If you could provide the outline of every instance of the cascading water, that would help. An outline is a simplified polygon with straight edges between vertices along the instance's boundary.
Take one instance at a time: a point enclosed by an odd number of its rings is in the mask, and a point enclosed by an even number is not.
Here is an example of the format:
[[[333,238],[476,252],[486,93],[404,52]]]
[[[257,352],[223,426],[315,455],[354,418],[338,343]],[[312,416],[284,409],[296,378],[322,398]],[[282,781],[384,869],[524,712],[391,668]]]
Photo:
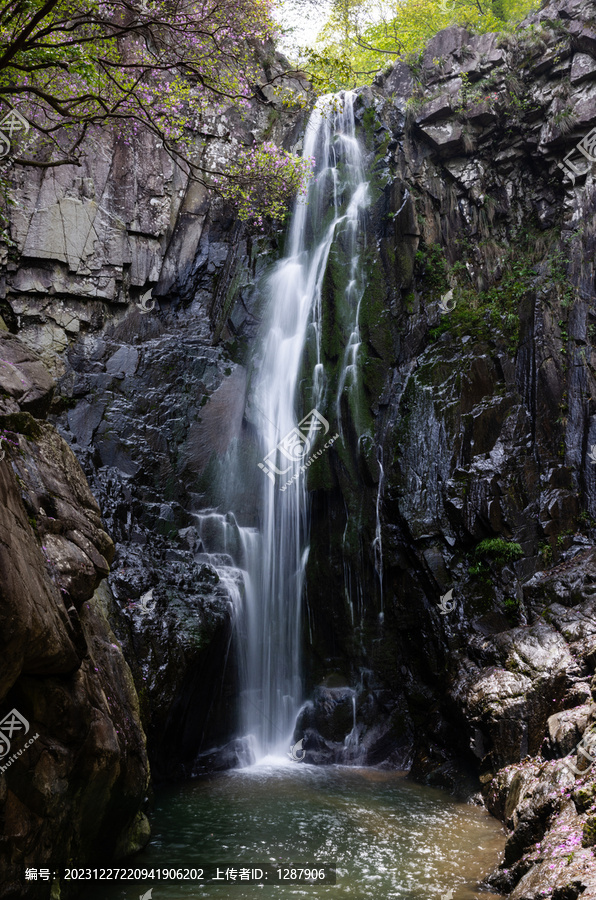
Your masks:
[[[317,452],[324,447],[323,435],[329,432],[326,372],[321,358],[322,286],[331,247],[339,234],[346,241],[352,261],[345,297],[352,316],[351,333],[340,371],[336,396],[337,422],[341,421],[340,407],[342,391],[355,385],[359,341],[358,314],[363,289],[357,248],[358,232],[368,197],[360,149],[355,134],[353,93],[322,97],[312,113],[305,134],[303,155],[316,158],[315,172],[306,199],[298,201],[290,226],[287,254],[267,281],[270,312],[258,366],[253,379],[250,404],[263,451],[260,541],[244,541],[244,555],[247,572],[244,620],[239,630],[246,643],[240,651],[243,686],[241,701],[244,733],[254,735],[259,755],[287,750],[302,697],[301,668],[302,613],[301,608],[305,568],[308,556],[309,507],[303,468],[310,451]],[[301,379],[306,375],[308,402],[303,415],[299,415]],[[303,370],[306,343],[313,364],[311,374]]]

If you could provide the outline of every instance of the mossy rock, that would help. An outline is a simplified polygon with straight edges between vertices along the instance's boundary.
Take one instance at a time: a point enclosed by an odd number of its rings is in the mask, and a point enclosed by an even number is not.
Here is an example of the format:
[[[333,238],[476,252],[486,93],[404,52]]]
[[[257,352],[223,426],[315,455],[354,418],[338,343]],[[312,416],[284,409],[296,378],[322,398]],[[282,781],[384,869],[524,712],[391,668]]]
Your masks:
[[[583,827],[582,842],[582,846],[585,848],[596,845],[596,812],[593,815],[589,816]]]
[[[20,412],[2,416],[0,416],[0,426],[9,431],[23,435],[31,440],[38,440],[42,434],[42,428],[38,421],[29,413],[25,412]]]

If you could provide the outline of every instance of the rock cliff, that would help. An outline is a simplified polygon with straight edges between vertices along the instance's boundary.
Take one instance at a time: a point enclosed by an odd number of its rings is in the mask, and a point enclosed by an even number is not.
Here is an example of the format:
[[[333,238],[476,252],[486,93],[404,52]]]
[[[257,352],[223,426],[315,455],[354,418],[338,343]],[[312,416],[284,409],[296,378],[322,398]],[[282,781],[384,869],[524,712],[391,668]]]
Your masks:
[[[2,897],[48,897],[49,886],[42,882],[24,887],[24,870],[28,865],[52,870],[71,861],[123,856],[143,846],[149,835],[149,824],[142,810],[150,777],[146,749],[132,675],[108,620],[104,596],[96,589],[109,570],[115,547],[103,527],[100,511],[75,456],[53,426],[45,421],[55,386],[41,359],[14,335],[0,333],[0,577],[0,709],[2,720],[17,711],[16,729],[2,727],[1,829],[0,876]]]
[[[544,6],[515,37],[473,36],[455,26],[435,36],[415,65],[398,64],[360,93],[360,122],[370,157],[374,239],[367,242],[369,278],[361,318],[364,401],[345,412],[360,439],[338,444],[309,478],[314,492],[307,600],[314,637],[312,681],[321,683],[299,726],[312,738],[304,744],[312,760],[346,759],[345,738],[335,733],[347,685],[356,689],[359,741],[351,756],[370,763],[410,765],[413,776],[455,788],[467,771],[478,771],[488,805],[511,829],[503,869],[492,882],[518,900],[595,895],[596,867],[593,850],[594,778],[590,760],[579,755],[579,775],[561,760],[575,761],[575,746],[595,721],[593,564],[594,556],[594,187],[592,166],[575,146],[589,147],[596,118],[595,36],[591,5],[559,3]],[[340,247],[327,275],[326,307],[330,321],[340,321],[344,263]],[[325,365],[340,365],[335,332],[326,329]]]
[[[312,510],[307,586],[309,692],[312,700],[297,728],[311,761],[342,760],[409,767],[414,777],[455,789],[471,776],[510,831],[504,864],[491,882],[517,900],[588,900],[596,896],[594,773],[577,774],[562,761],[585,760],[573,750],[596,719],[596,622],[593,592],[596,570],[594,175],[590,160],[574,149],[596,124],[596,34],[592,4],[560,0],[533,14],[515,36],[471,35],[459,27],[440,32],[410,66],[400,61],[358,94],[359,138],[367,148],[372,202],[363,245],[368,281],[361,308],[359,361],[363,391],[342,414],[345,435],[309,469]],[[237,486],[226,481],[226,453],[241,452],[259,478],[248,391],[249,364],[263,311],[258,279],[280,252],[281,235],[253,239],[141,137],[131,150],[103,136],[82,170],[15,178],[17,199],[0,310],[8,328],[45,359],[58,381],[49,417],[83,466],[117,551],[113,563],[93,504],[81,488],[83,515],[48,529],[38,506],[58,520],[56,507],[29,502],[30,491],[44,491],[38,455],[54,470],[56,432],[28,416],[8,436],[30,432],[32,463],[13,468],[27,487],[22,515],[34,517],[60,570],[56,582],[75,604],[113,566],[95,596],[123,645],[134,676],[155,776],[168,778],[188,770],[197,754],[231,738],[236,675],[229,637],[239,589],[195,556],[209,548],[205,516],[213,509],[224,519]],[[324,283],[323,342],[326,369],[337,385],[347,335],[341,307],[347,269],[340,244],[334,249]],[[231,116],[219,124],[244,141],[272,132],[289,147],[299,139],[301,115],[284,116],[273,100],[245,126]],[[50,665],[74,667],[81,627],[67,609],[57,613]],[[21,416],[46,396],[41,388],[17,393],[7,415]],[[245,524],[255,524],[254,485],[242,484]],[[134,304],[151,284],[157,305],[148,314]],[[10,651],[18,659],[36,655],[15,638]],[[356,701],[356,731],[347,745],[353,697]]]

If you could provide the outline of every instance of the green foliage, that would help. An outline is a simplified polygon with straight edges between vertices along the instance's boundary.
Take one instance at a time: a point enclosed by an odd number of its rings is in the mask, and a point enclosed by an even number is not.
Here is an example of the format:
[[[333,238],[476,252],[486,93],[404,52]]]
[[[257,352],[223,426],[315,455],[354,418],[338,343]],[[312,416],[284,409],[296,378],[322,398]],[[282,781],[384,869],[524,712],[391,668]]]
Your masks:
[[[448,286],[447,275],[447,264],[445,258],[443,247],[439,244],[434,244],[426,246],[422,243],[415,256],[416,274],[422,279],[424,287],[435,294],[438,292],[446,290]]]
[[[442,315],[440,323],[429,331],[429,341],[434,342],[443,334],[449,331],[458,336],[469,334],[473,335],[478,340],[488,340],[492,333],[487,312],[487,306],[483,299],[483,296],[467,286],[463,287],[458,284],[453,289],[453,299],[455,306],[452,312]]]
[[[572,305],[575,299],[575,290],[568,277],[569,259],[564,250],[560,248],[556,248],[551,253],[549,257],[549,278],[552,285],[554,286],[562,308],[565,309]]]
[[[508,597],[504,599],[503,603],[505,615],[513,625],[519,621],[520,608],[521,606],[519,599],[515,597]]]
[[[304,65],[319,87],[331,90],[368,83],[399,56],[413,66],[419,65],[422,50],[431,38],[441,30],[453,24],[460,25],[477,34],[514,27],[516,23],[538,5],[537,0],[438,0],[387,0],[372,4],[367,0],[333,0],[329,18],[319,35],[315,46],[307,50]],[[436,59],[435,64],[440,68],[442,61]]]
[[[453,330],[457,334],[472,333],[478,340],[486,340],[495,332],[503,334],[508,340],[508,349],[511,354],[515,354],[519,341],[519,317],[521,304],[534,282],[536,275],[536,269],[530,249],[531,235],[512,241],[502,264],[502,274],[499,280],[486,291],[479,293],[469,286],[467,277],[463,286],[458,280],[453,289],[454,311],[442,317],[440,324],[429,330],[429,339],[435,342],[442,333]],[[452,278],[463,274],[462,266],[456,263],[451,272]]]
[[[157,139],[153,146],[165,149],[191,176],[210,185],[213,174],[225,182],[226,170],[215,171],[200,149],[215,135],[212,122],[232,108],[242,116],[250,112],[253,99],[263,100],[267,61],[271,62],[273,25],[269,0],[227,0],[213,3],[208,0],[104,0],[13,0],[0,5],[0,117],[14,108],[30,125],[33,147],[24,158],[24,129],[11,136],[9,163],[45,168],[78,163],[87,141],[99,127],[110,125],[118,141],[131,148],[139,131],[149,132]],[[264,215],[280,219],[309,167],[270,144],[262,154],[235,153],[232,184],[224,194],[237,203],[241,219],[259,222]],[[285,103],[286,94],[296,97],[275,74],[272,88]],[[0,227],[7,224],[10,198],[5,197],[0,210]],[[0,193],[6,193],[6,170],[0,169]],[[249,185],[252,209],[247,210]],[[262,167],[254,166],[255,157]]]
[[[538,549],[539,554],[542,558],[544,564],[548,566],[552,564],[553,560],[553,553],[551,545],[547,542],[540,542]]]
[[[313,161],[295,156],[278,148],[272,143],[266,142],[247,149],[237,150],[235,157],[228,165],[225,176],[216,177],[214,181],[224,198],[234,204],[241,220],[262,228],[266,217],[275,220],[281,221],[287,216],[289,199],[296,194],[304,195],[312,169]],[[258,179],[261,190],[255,193],[255,179]]]
[[[484,576],[488,574],[489,568],[487,562],[488,559],[497,565],[503,566],[516,560],[523,557],[523,551],[519,543],[509,542],[501,538],[490,538],[484,540],[478,544],[474,551],[474,555],[475,563],[468,569],[470,575],[477,576]]]
[[[484,540],[477,545],[474,552],[476,557],[488,556],[495,559],[496,562],[503,563],[515,560],[523,556],[523,551],[519,543],[511,542],[505,540],[501,538],[490,538]]]

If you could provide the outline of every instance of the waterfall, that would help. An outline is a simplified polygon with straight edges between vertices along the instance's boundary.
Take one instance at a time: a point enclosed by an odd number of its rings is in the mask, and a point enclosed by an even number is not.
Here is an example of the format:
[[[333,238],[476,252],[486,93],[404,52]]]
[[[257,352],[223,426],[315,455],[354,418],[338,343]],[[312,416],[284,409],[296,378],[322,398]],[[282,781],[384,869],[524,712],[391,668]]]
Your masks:
[[[310,117],[303,140],[303,155],[315,158],[315,170],[306,197],[297,201],[288,230],[286,255],[275,266],[262,287],[268,304],[261,339],[257,342],[252,363],[246,415],[256,429],[260,448],[255,527],[239,526],[235,514],[206,510],[196,515],[203,548],[202,560],[224,571],[226,581],[237,583],[240,572],[244,587],[241,603],[234,599],[240,684],[241,733],[249,739],[257,757],[285,754],[289,749],[296,717],[303,700],[301,656],[303,636],[302,596],[309,549],[309,501],[306,485],[306,470],[341,434],[340,400],[343,390],[350,391],[357,382],[358,316],[363,289],[357,246],[362,213],[368,201],[360,148],[355,133],[353,92],[321,97]],[[327,371],[322,358],[322,290],[330,253],[335,240],[341,240],[351,260],[344,300],[344,335],[351,333],[336,372]],[[241,484],[241,460],[229,475],[232,484]]]
[[[384,475],[382,446],[378,453],[379,477],[376,504],[376,520],[375,537],[373,542],[373,546],[375,565],[375,570],[379,579],[381,608],[379,617],[379,621],[382,623],[384,619],[383,569],[383,554],[382,539],[381,514],[381,507]]]

